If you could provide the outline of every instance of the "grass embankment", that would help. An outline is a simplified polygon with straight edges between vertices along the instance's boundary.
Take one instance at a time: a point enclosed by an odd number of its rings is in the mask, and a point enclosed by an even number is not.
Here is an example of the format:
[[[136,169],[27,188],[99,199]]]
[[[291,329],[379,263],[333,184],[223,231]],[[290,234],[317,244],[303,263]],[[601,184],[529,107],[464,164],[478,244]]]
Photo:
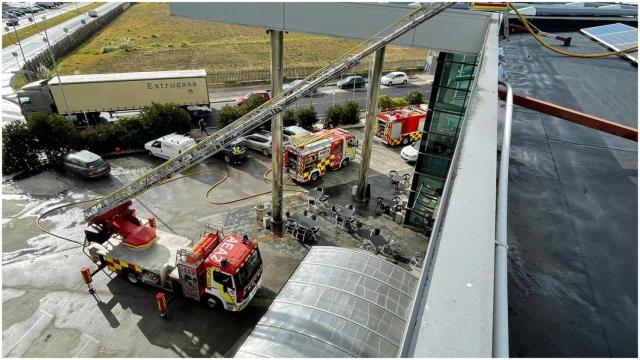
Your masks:
[[[99,73],[193,69],[205,68],[208,72],[247,69],[268,69],[270,65],[270,54],[269,35],[265,33],[265,29],[195,20],[170,16],[168,3],[138,3],[94,36],[73,53],[63,58],[59,66],[60,73],[71,74],[77,71],[81,73]],[[331,37],[327,37],[296,33],[285,34],[284,61],[286,67],[322,67],[352,48],[358,42]],[[425,59],[427,50],[404,47],[389,46],[386,52],[386,60],[409,59]],[[372,32],[378,29],[372,26]]]
[[[104,5],[104,3],[91,3],[91,4],[80,7],[76,11],[75,9],[60,15],[47,19],[43,23],[39,14],[30,14],[28,15],[39,21],[37,22],[38,28],[36,28],[32,25],[16,30],[21,41],[44,30],[44,28],[48,29],[89,11]],[[12,31],[7,34],[2,36],[2,48],[12,45],[17,42],[15,33]],[[22,23],[28,19],[24,18],[19,21]]]

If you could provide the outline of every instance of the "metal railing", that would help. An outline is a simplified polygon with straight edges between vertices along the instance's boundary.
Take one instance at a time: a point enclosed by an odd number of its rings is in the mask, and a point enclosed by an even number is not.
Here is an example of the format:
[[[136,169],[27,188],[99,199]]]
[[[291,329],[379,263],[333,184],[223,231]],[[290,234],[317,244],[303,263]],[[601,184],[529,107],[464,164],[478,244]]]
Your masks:
[[[218,131],[129,184],[109,195],[104,197],[97,203],[84,210],[85,221],[90,222],[98,216],[127,200],[131,199],[158,184],[161,180],[169,177],[215,154],[223,149],[225,145],[237,138],[259,127],[299,99],[319,88],[328,81],[355,67],[366,57],[444,10],[454,3],[428,3],[406,15],[352,49],[340,58],[306,78],[296,86],[278,95],[224,128]]]

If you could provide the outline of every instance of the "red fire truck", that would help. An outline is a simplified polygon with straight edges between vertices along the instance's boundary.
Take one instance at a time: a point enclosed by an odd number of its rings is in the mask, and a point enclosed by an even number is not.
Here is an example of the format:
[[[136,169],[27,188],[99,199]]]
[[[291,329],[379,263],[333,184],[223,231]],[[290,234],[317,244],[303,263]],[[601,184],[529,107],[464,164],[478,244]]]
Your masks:
[[[291,178],[298,182],[303,183],[316,180],[328,170],[336,170],[347,166],[351,160],[355,159],[356,149],[358,144],[357,140],[348,132],[337,127],[336,129],[324,130],[314,133],[302,133],[289,137],[289,143],[284,150],[284,160],[285,168]]]
[[[375,136],[387,144],[393,146],[401,144],[404,145],[420,140],[422,136],[422,132],[426,118],[427,108],[423,103],[419,105],[411,105],[393,109],[383,110],[378,113],[377,120],[374,131]]]
[[[224,235],[222,229],[206,224],[200,240],[194,245],[190,239],[163,231],[156,228],[154,218],[150,218],[148,224],[143,224],[135,215],[135,210],[130,207],[133,201],[129,200],[93,221],[93,228],[86,231],[87,252],[100,269],[105,268],[123,277],[133,284],[148,284],[162,289],[168,292],[180,293],[188,298],[203,302],[211,308],[223,308],[230,311],[239,311],[245,308],[254,296],[261,284],[262,260],[257,244],[244,236],[233,234]]]

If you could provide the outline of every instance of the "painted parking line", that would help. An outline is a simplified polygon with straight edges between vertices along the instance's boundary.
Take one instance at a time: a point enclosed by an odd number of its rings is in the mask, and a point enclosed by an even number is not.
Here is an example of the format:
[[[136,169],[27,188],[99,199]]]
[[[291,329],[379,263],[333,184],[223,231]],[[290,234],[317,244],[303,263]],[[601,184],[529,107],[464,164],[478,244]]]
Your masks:
[[[54,316],[42,310],[38,310],[27,322],[32,319],[34,319],[33,323],[23,335],[16,341],[12,345],[12,341],[11,335],[6,332],[3,332],[3,357],[21,357],[28,350],[32,343],[40,337],[43,331],[53,319]],[[22,333],[18,329],[17,334]],[[40,316],[36,316],[39,312]]]

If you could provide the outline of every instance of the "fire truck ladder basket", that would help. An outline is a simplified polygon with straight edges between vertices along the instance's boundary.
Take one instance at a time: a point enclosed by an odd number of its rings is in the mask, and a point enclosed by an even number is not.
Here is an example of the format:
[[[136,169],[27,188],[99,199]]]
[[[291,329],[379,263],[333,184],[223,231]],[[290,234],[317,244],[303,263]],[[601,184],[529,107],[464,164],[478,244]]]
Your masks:
[[[267,122],[274,116],[283,111],[297,100],[314,91],[324,84],[359,64],[364,58],[398,38],[444,10],[454,3],[437,2],[439,3],[428,3],[407,14],[359,45],[337,60],[308,77],[298,85],[282,93],[225,127],[219,130],[151,171],[111,194],[84,210],[85,221],[90,222],[105,212],[157,185],[161,181],[200,162],[222,150],[225,146],[238,137],[246,134]],[[356,53],[362,46],[366,48]],[[373,43],[370,39],[377,39]]]

